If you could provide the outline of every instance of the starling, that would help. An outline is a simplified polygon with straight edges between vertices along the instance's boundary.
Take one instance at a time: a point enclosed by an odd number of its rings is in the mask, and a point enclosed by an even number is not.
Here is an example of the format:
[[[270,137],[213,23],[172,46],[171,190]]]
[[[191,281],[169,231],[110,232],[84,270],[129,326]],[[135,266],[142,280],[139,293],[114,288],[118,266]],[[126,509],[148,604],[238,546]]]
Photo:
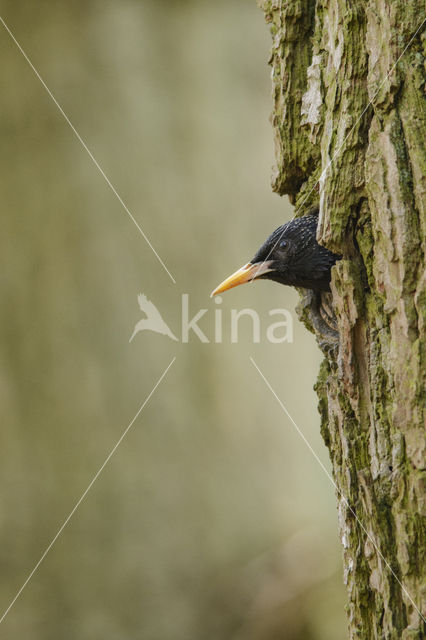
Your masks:
[[[252,260],[226,279],[212,292],[211,296],[215,295],[241,284],[260,279],[269,279],[287,285],[306,288],[315,291],[330,291],[331,268],[339,257],[317,243],[316,236],[318,219],[316,215],[307,215],[302,217],[296,218],[277,228],[260,248]]]

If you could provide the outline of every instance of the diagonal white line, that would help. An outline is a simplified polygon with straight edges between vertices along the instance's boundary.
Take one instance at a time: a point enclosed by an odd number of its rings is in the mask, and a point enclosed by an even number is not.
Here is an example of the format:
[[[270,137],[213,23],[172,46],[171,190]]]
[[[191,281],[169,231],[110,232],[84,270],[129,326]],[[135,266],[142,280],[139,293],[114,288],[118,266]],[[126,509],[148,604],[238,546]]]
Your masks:
[[[321,460],[312,447],[307,439],[290,414],[287,409],[270,384],[252,357],[250,357],[250,360],[264,381],[266,385],[272,393],[287,416],[315,458],[341,498],[344,502],[349,510],[356,520],[361,528],[373,545],[377,553],[385,564],[404,592],[424,622],[426,621],[415,602],[390,565],[381,552],[374,540],[358,517],[356,513],[349,503],[345,496],[339,488]]]
[[[82,138],[61,106],[33,64],[28,56],[7,25],[0,15],[0,21],[34,73],[56,106],[78,140],[81,144],[115,196],[134,224],[174,284],[176,284],[176,281],[146,235],[137,221],[115,188]]]
[[[376,92],[366,106],[345,137],[340,145],[336,150],[331,159],[327,163],[319,178],[309,192],[305,195],[300,204],[298,204],[298,209],[300,209],[316,188],[325,178],[328,170],[341,151],[347,139],[375,99],[383,86],[411,44],[418,33],[426,22],[426,18],[425,18],[413,35],[394,64],[386,75],[386,76],[380,84]],[[253,278],[254,279],[263,265],[269,258],[271,254],[277,246],[282,237],[282,232],[264,260],[259,266]]]
[[[60,527],[58,531],[45,550],[38,561],[13,599],[0,618],[0,624],[1,624],[31,579],[67,525],[76,511],[111,458],[146,405],[160,384],[175,361],[176,357],[173,358],[156,383],[119,439],[112,449],[103,463],[96,473],[83,493],[76,503],[71,511]]]

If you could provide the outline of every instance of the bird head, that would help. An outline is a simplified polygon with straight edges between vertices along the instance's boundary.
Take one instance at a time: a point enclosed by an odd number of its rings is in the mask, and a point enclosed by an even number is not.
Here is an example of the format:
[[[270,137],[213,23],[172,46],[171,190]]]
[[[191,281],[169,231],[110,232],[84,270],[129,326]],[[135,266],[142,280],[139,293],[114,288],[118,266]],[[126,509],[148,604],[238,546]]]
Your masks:
[[[239,285],[261,279],[269,279],[287,285],[307,288],[322,291],[330,291],[331,268],[338,257],[319,244],[316,239],[317,217],[313,215],[309,215],[294,219],[276,229],[268,238],[250,261],[222,282],[210,295],[213,296]]]

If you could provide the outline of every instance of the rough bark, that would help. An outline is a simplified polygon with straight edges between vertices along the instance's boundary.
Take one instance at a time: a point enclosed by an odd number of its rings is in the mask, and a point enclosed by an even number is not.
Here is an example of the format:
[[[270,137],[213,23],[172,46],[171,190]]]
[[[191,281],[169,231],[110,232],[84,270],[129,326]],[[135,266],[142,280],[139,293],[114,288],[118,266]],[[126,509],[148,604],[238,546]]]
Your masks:
[[[344,578],[348,593],[349,638],[424,638],[425,592],[424,576],[426,499],[424,409],[426,276],[424,260],[426,237],[425,195],[426,186],[425,28],[421,28],[404,53],[404,49],[424,19],[424,0],[377,0],[350,2],[343,0],[260,0],[273,38],[271,59],[274,103],[272,118],[275,133],[277,165],[272,188],[280,194],[289,194],[298,215],[320,204],[318,241],[344,257],[333,269],[331,306],[337,332],[335,341],[322,330],[310,295],[305,295],[301,305],[301,317],[316,334],[325,354],[317,385],[324,441],[329,449],[338,496],[338,523],[343,546]],[[353,517],[352,508],[363,526]]]

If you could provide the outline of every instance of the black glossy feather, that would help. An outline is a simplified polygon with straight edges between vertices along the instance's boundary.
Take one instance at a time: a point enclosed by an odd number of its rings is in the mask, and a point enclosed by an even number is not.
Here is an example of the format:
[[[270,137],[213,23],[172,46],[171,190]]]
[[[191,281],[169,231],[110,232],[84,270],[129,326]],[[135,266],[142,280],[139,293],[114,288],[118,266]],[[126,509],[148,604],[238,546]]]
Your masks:
[[[261,247],[250,263],[261,263],[269,260],[273,261],[272,266],[273,271],[259,277],[273,280],[282,284],[306,288],[321,291],[330,291],[331,268],[340,257],[318,244],[316,237],[318,219],[316,215],[307,215],[292,220],[276,229]]]

